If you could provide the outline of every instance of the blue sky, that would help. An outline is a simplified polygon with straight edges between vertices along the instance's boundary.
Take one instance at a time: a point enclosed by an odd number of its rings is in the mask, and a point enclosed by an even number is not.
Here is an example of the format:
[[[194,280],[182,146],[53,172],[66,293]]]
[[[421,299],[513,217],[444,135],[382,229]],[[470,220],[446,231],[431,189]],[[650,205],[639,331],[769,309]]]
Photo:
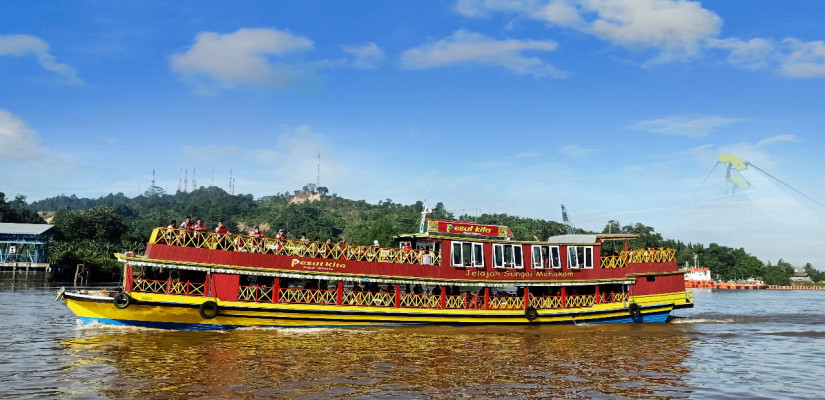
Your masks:
[[[726,197],[724,167],[713,168],[719,155],[733,153],[825,204],[824,120],[825,32],[821,19],[825,3],[815,1],[705,2],[659,0],[459,1],[237,2],[16,2],[5,5],[0,32],[0,189],[35,200],[59,194],[97,197],[114,191],[133,196],[148,188],[154,166],[159,186],[176,191],[183,169],[204,185],[228,186],[230,168],[237,192],[260,196],[293,190],[316,180],[317,154],[321,154],[321,184],[341,196],[353,199],[442,202],[457,214],[487,212],[560,220],[560,204],[565,203],[576,226],[599,231],[609,219],[653,226],[665,237],[744,248],[766,261],[784,260],[825,266],[825,251],[816,239],[825,221],[825,208],[778,186],[753,168],[738,172],[753,187]]]

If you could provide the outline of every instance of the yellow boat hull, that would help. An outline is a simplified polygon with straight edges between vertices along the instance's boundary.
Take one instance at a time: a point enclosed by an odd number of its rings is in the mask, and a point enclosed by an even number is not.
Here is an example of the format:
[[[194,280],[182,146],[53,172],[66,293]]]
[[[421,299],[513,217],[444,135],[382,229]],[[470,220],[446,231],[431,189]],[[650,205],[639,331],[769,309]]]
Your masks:
[[[242,327],[337,327],[360,326],[535,324],[621,323],[640,322],[666,322],[673,309],[692,306],[690,291],[643,296],[636,296],[631,300],[638,306],[638,315],[633,315],[631,303],[616,303],[596,304],[589,307],[536,310],[537,316],[530,322],[524,310],[427,309],[411,308],[344,306],[305,304],[280,304],[231,301],[222,301],[216,298],[146,293],[130,293],[131,303],[125,308],[115,307],[113,297],[103,294],[62,293],[61,297],[82,322],[185,330],[228,329]],[[216,302],[217,310],[215,317],[202,315],[201,305],[208,301]]]

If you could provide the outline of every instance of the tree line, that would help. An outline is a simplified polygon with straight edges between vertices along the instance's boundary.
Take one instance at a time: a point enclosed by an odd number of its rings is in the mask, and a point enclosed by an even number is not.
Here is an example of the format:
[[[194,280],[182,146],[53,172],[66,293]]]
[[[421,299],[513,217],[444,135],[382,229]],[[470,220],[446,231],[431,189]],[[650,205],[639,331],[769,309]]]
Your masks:
[[[202,219],[209,229],[214,229],[219,220],[234,233],[247,233],[255,226],[259,226],[266,236],[274,236],[281,229],[291,238],[297,238],[304,234],[311,239],[325,240],[342,238],[352,244],[372,244],[375,239],[385,246],[392,245],[394,235],[404,233],[417,232],[424,204],[420,201],[409,205],[395,203],[389,198],[372,204],[362,200],[349,200],[329,193],[325,187],[317,188],[311,184],[291,193],[286,192],[256,199],[250,194],[231,195],[219,187],[202,187],[192,191],[160,195],[128,197],[119,192],[95,199],[61,195],[28,204],[20,194],[8,202],[0,191],[0,222],[45,222],[37,212],[55,212],[51,222],[55,225],[54,237],[50,244],[50,262],[57,264],[85,263],[97,269],[115,271],[119,268],[111,253],[123,251],[142,251],[153,228],[170,224],[170,220],[182,221],[186,216]],[[629,248],[664,247],[675,248],[679,266],[692,265],[696,255],[700,266],[710,268],[715,279],[728,280],[759,278],[769,284],[782,285],[789,284],[795,267],[780,259],[775,265],[763,262],[745,251],[713,243],[708,245],[689,243],[664,238],[651,227],[639,223],[623,225],[614,220],[607,223],[602,233],[623,233],[640,235],[629,243]],[[451,219],[509,226],[516,240],[540,240],[567,232],[565,225],[555,221],[518,217],[505,214],[460,215],[456,217],[438,202],[427,217],[433,219]],[[825,274],[808,263],[804,267],[814,281],[825,281]],[[296,201],[300,192],[316,194],[315,201]],[[623,244],[607,242],[603,247],[606,251]],[[575,233],[593,233],[579,229]]]

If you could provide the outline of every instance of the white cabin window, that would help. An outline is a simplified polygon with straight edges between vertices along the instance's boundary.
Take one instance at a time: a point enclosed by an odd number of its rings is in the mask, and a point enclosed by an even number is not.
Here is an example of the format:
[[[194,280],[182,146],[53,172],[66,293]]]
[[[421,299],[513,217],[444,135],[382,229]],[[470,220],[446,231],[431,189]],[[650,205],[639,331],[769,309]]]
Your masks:
[[[493,243],[494,257],[494,268],[524,268],[523,259],[522,248],[520,244],[509,244]]]
[[[555,268],[561,268],[561,264],[559,254],[559,246],[533,245],[532,248],[532,265],[534,269]]]
[[[540,269],[544,268],[545,261],[548,255],[548,251],[547,246],[542,246],[532,245],[532,265],[534,269]]]
[[[568,268],[586,268],[593,269],[593,250],[592,246],[568,246]]]
[[[484,267],[483,256],[483,250],[482,243],[464,242],[452,242],[452,266],[473,267]]]
[[[561,267],[561,263],[559,246],[551,246],[550,249],[551,253],[551,257],[552,267],[555,269],[560,269]]]

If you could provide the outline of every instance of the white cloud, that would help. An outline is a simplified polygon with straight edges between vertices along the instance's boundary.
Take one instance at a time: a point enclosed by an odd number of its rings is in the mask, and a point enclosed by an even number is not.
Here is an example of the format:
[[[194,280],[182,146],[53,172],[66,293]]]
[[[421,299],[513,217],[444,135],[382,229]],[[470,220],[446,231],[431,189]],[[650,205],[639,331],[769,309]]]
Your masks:
[[[539,10],[531,13],[534,17],[559,26],[568,27],[577,27],[582,29],[586,26],[585,21],[573,2],[563,1],[551,1]]]
[[[571,144],[569,145],[565,145],[558,150],[563,154],[571,158],[580,159],[584,158],[595,150],[592,149],[584,148],[580,146]]]
[[[373,69],[377,68],[384,58],[384,53],[375,43],[370,42],[360,46],[342,46],[343,51],[348,54],[353,55],[355,58],[352,63],[354,67],[362,69]]]
[[[780,143],[797,142],[801,142],[794,135],[786,134],[784,135],[779,135],[764,139],[756,143],[756,147],[762,147],[774,144]]]
[[[698,2],[678,0],[552,0],[543,2],[529,1],[467,1],[459,1],[457,8],[458,12],[471,17],[483,17],[492,12],[514,13],[562,27],[575,29],[624,47],[647,47],[659,49],[661,52],[656,62],[676,60],[695,55],[701,47],[704,40],[719,35],[722,23],[721,18],[711,11],[704,8]]]
[[[508,0],[458,0],[456,3],[456,11],[461,14],[470,17],[486,17],[492,12],[523,12],[528,7],[534,5],[532,1]]]
[[[720,127],[739,121],[738,119],[720,117],[718,116],[705,116],[696,118],[670,117],[638,122],[630,126],[631,129],[643,130],[649,132],[666,134],[671,135],[681,135],[695,138],[707,136],[712,131]]]
[[[38,136],[36,132],[28,127],[25,121],[20,117],[6,110],[0,109],[0,161],[11,160],[31,160],[43,157],[47,155],[48,151],[40,145]]]
[[[274,29],[243,28],[229,34],[220,34],[212,32],[202,32],[197,35],[194,44],[185,52],[171,55],[171,66],[173,70],[187,77],[199,76],[208,78],[225,87],[240,85],[256,87],[277,87],[294,83],[298,71],[286,64],[273,62],[269,57],[281,57],[290,53],[306,51],[312,48],[313,42],[309,39]]]
[[[553,66],[545,63],[539,58],[522,56],[522,51],[554,51],[558,45],[552,41],[495,40],[480,34],[458,29],[453,35],[439,41],[422,45],[404,52],[401,57],[401,64],[404,69],[420,69],[437,68],[451,65],[476,63],[486,65],[500,66],[520,75],[532,75],[536,77],[548,76],[558,78],[566,77],[566,73],[557,69]]]
[[[787,38],[782,41],[788,47],[789,53],[782,55],[781,68],[782,74],[789,77],[796,78],[825,77],[825,42],[821,41],[815,41],[805,42],[792,38]]]
[[[707,47],[725,50],[729,52],[726,58],[727,63],[737,68],[752,70],[759,70],[768,69],[790,78],[812,78],[825,77],[825,41],[803,41],[793,38],[786,38],[780,42],[771,39],[759,38],[754,38],[747,41],[736,38],[728,38],[726,39],[709,39],[705,42]]]
[[[644,48],[658,49],[659,55],[644,65],[685,60],[698,55],[702,50],[717,49],[727,52],[724,62],[736,68],[754,71],[759,70],[770,70],[791,78],[810,78],[825,77],[825,41],[803,41],[793,38],[786,38],[780,41],[770,38],[718,38],[721,32],[722,20],[715,12],[704,8],[698,1],[674,0],[457,0],[456,11],[466,17],[483,18],[495,13],[511,14],[547,23],[550,27],[554,26],[572,29],[594,36],[619,46],[633,49]]]
[[[703,40],[719,34],[722,22],[716,14],[702,7],[699,2],[662,0],[590,0],[583,3],[583,8],[599,15],[592,22],[589,29],[595,35],[611,42],[627,46],[643,45],[662,49],[661,60],[668,61],[696,54]]]
[[[74,84],[81,84],[82,80],[77,77],[75,69],[65,64],[57,63],[54,56],[49,53],[49,44],[41,39],[31,35],[19,34],[17,35],[0,35],[0,56],[24,56],[33,55],[44,69],[55,73],[63,77],[65,83]]]
[[[729,38],[725,39],[708,39],[706,43],[709,48],[717,48],[729,51],[726,62],[738,68],[753,70],[758,70],[768,68],[771,60],[775,55],[776,47],[772,41],[760,38],[756,38],[746,41],[736,38]]]

